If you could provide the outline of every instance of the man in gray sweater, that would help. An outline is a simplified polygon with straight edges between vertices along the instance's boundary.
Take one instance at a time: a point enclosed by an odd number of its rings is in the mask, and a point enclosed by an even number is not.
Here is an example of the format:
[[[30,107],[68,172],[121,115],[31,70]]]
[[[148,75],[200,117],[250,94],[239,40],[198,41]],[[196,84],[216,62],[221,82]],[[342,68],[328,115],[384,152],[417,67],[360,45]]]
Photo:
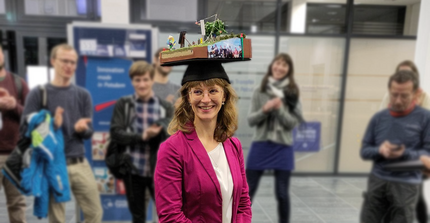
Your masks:
[[[389,108],[381,111],[373,116],[365,133],[362,144],[361,157],[365,160],[373,160],[373,166],[371,174],[368,181],[368,187],[361,214],[361,223],[379,223],[386,214],[390,212],[392,222],[399,223],[412,223],[414,218],[415,208],[417,201],[419,190],[419,185],[422,180],[422,174],[419,170],[413,171],[391,171],[385,168],[385,165],[398,162],[410,160],[418,160],[421,156],[430,154],[430,111],[417,106],[414,101],[419,84],[419,81],[416,76],[412,71],[399,71],[391,76],[388,84],[390,95],[390,104]]]
[[[72,46],[65,44],[60,44],[53,48],[51,52],[51,63],[55,71],[54,80],[45,86],[47,94],[47,108],[54,116],[54,124],[56,128],[61,128],[64,138],[64,144],[70,186],[76,200],[83,212],[86,223],[100,223],[102,219],[102,211],[98,189],[91,167],[85,158],[84,140],[90,138],[93,133],[91,122],[92,116],[92,102],[91,97],[88,91],[71,83],[71,81],[76,69],[78,56],[75,50]],[[28,114],[39,111],[42,107],[42,97],[41,92],[37,87],[28,94],[22,117],[25,118]],[[55,202],[51,195],[48,218],[50,223],[65,222],[65,204]]]

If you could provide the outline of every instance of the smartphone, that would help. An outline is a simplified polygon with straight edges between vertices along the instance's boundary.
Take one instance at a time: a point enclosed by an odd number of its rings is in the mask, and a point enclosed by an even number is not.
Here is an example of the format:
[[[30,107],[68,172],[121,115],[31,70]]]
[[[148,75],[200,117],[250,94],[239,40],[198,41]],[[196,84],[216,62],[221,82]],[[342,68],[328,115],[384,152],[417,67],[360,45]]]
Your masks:
[[[396,147],[391,149],[393,151],[398,151],[402,149],[402,146],[400,145],[396,145]]]

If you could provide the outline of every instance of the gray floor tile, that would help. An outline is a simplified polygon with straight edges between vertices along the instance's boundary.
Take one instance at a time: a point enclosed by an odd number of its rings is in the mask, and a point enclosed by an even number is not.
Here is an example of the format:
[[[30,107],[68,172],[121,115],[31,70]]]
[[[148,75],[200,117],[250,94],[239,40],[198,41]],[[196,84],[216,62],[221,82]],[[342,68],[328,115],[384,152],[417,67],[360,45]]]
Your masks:
[[[293,177],[291,180],[290,190],[291,212],[291,223],[358,223],[359,210],[362,204],[362,193],[366,188],[367,178],[363,177],[356,177],[352,178],[344,177]],[[252,208],[253,212],[253,223],[277,223],[278,219],[277,214],[277,204],[274,191],[274,180],[273,176],[264,176],[261,180]],[[66,204],[66,223],[76,223],[75,212],[75,202],[72,201]],[[31,204],[33,203],[33,197],[27,197],[27,203],[31,206],[26,212],[28,223],[37,223],[48,222],[45,219],[39,220],[32,215],[33,212]],[[6,200],[3,191],[0,191],[0,223],[7,218]]]

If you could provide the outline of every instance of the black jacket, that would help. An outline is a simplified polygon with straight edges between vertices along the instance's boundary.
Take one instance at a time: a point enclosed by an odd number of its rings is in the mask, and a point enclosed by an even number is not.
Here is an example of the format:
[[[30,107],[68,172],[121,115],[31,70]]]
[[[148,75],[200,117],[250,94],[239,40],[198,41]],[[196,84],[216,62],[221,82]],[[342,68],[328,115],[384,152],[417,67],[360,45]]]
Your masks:
[[[106,163],[109,167],[108,159],[114,160],[114,162],[120,165],[127,163],[128,156],[124,154],[127,148],[135,146],[137,144],[149,144],[150,150],[150,160],[149,160],[152,172],[154,172],[156,163],[159,146],[162,142],[168,138],[167,128],[173,116],[174,108],[172,104],[158,97],[161,108],[165,111],[165,117],[158,120],[154,123],[163,127],[162,131],[156,136],[147,141],[142,141],[142,134],[133,132],[132,127],[132,120],[135,114],[135,101],[131,95],[120,98],[116,103],[111,120],[110,131],[110,144],[106,158]],[[128,172],[132,170],[129,167],[124,169]],[[115,152],[111,157],[113,148]],[[129,161],[127,165],[132,165]]]

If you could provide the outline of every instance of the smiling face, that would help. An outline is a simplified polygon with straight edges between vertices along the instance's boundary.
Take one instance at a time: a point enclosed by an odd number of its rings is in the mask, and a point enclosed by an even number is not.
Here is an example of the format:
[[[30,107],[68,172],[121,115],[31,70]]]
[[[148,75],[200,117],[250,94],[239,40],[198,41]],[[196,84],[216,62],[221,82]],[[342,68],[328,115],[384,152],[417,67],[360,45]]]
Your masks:
[[[288,75],[289,70],[289,66],[287,62],[282,59],[277,59],[279,60],[274,61],[271,67],[272,77],[276,80],[281,80]]]
[[[56,53],[55,57],[51,59],[51,63],[55,71],[55,75],[64,79],[68,79],[72,78],[74,74],[77,67],[77,62],[78,56],[75,50],[71,50],[67,49],[59,48]]]
[[[132,84],[138,97],[145,100],[151,96],[152,92],[152,86],[154,82],[150,75],[150,72],[146,72],[145,74],[141,75],[137,75],[133,76],[132,80]]]
[[[225,95],[223,90],[221,86],[217,85],[211,86],[206,86],[201,83],[200,85],[193,87],[189,90],[189,96],[188,98],[193,111],[195,116],[194,120],[198,120],[203,122],[212,121],[216,121],[218,114],[222,107],[222,103],[225,101]]]

